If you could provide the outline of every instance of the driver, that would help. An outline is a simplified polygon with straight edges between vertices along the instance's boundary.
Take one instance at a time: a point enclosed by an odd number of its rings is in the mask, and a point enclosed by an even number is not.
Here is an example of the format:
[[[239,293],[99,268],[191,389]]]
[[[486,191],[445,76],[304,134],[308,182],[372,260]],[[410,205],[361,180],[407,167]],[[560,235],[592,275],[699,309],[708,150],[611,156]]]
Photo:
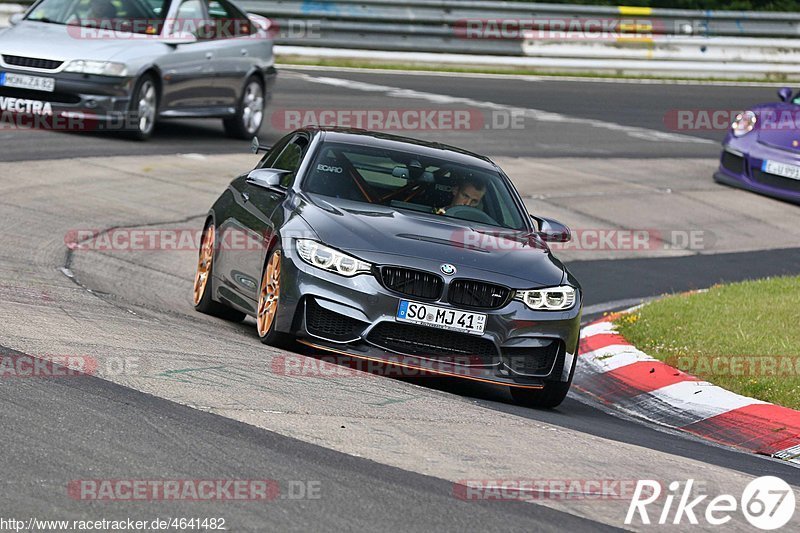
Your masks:
[[[457,206],[467,206],[477,208],[480,204],[486,192],[486,183],[481,179],[475,176],[470,175],[463,178],[452,190],[452,198],[451,202],[448,206],[437,208],[435,213],[442,215],[446,213],[447,209]]]
[[[90,5],[89,11],[87,15],[87,19],[96,22],[114,19],[117,15],[117,9],[110,0],[93,0]]]

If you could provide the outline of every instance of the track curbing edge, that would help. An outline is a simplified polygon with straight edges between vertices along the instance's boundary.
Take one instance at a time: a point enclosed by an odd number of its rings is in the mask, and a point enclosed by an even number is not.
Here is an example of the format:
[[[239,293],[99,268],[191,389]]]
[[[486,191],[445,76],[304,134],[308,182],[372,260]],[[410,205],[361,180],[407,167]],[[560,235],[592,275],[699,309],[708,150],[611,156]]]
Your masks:
[[[800,411],[791,409],[734,393],[666,364],[637,349],[618,332],[613,321],[619,313],[592,322],[583,328],[580,341],[578,372],[575,387],[602,403],[612,406],[635,416],[724,445],[800,464]],[[631,308],[621,313],[627,313],[637,308]]]

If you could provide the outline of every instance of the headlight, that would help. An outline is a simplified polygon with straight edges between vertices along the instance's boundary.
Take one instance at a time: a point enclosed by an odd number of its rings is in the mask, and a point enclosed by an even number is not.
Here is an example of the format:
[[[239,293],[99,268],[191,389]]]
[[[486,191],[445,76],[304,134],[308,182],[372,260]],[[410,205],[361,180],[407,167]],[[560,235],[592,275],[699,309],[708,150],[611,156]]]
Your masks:
[[[535,310],[556,311],[569,309],[574,306],[576,299],[576,291],[574,287],[568,286],[560,286],[558,287],[517,291],[515,298],[522,301],[531,309]]]
[[[304,239],[296,239],[296,248],[299,255],[304,261],[313,266],[349,277],[359,274],[371,272],[371,264],[365,262],[353,257],[333,249],[315,241]]]
[[[733,135],[737,137],[740,137],[748,133],[753,130],[757,121],[757,117],[754,112],[749,110],[738,114],[733,122],[731,126]]]
[[[63,71],[68,72],[75,72],[80,73],[113,76],[118,76],[122,77],[127,75],[127,69],[124,63],[86,60],[72,60]]]

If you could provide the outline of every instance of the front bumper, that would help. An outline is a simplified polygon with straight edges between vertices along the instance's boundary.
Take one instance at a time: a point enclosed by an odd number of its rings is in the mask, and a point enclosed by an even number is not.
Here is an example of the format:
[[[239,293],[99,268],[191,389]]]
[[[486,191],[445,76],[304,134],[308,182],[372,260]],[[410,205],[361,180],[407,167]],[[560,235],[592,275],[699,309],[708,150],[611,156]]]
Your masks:
[[[765,160],[771,160],[800,166],[800,154],[790,152],[752,141],[748,143],[732,141],[723,144],[723,150],[720,157],[720,164],[713,178],[718,182],[770,196],[795,203],[800,203],[800,181],[767,173],[762,170],[762,166]]]
[[[2,111],[14,113],[21,125],[31,123],[43,128],[60,129],[71,131],[98,129],[120,129],[124,124],[134,83],[134,78],[91,75],[61,72],[56,73],[34,72],[2,67],[3,72],[50,77],[55,79],[54,92],[49,92],[0,86],[0,95],[3,99]],[[26,116],[34,118],[26,120]]]
[[[295,335],[303,343],[315,349],[428,373],[527,388],[541,388],[551,381],[568,382],[575,361],[580,329],[581,295],[573,308],[563,312],[537,312],[514,300],[497,310],[471,309],[454,306],[441,299],[427,304],[487,314],[484,335],[441,331],[435,328],[399,323],[395,318],[400,300],[425,301],[395,293],[384,287],[375,275],[364,274],[349,278],[318,269],[307,264],[298,257],[291,241],[283,249],[281,305],[278,315],[277,330]],[[431,272],[436,271],[423,260],[404,266]]]

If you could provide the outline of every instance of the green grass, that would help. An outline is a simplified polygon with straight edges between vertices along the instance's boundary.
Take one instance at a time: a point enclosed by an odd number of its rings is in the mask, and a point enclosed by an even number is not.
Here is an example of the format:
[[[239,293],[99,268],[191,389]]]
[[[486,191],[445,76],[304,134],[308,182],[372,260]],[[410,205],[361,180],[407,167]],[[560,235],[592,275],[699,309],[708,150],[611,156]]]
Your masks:
[[[619,317],[615,322],[623,335],[640,350],[691,374],[737,393],[800,410],[800,277],[778,277],[713,287],[706,292],[671,296],[648,304],[636,312]]]
[[[339,67],[350,68],[392,70],[430,72],[484,74],[515,76],[524,75],[560,78],[565,77],[585,77],[601,79],[639,79],[661,81],[725,82],[738,82],[769,83],[786,81],[786,75],[762,78],[742,77],[738,78],[688,77],[645,75],[630,75],[607,73],[577,72],[544,72],[532,69],[519,68],[511,66],[507,67],[462,66],[458,65],[440,64],[436,65],[410,62],[392,62],[384,60],[372,60],[329,58],[322,58],[286,55],[276,55],[278,65]]]

